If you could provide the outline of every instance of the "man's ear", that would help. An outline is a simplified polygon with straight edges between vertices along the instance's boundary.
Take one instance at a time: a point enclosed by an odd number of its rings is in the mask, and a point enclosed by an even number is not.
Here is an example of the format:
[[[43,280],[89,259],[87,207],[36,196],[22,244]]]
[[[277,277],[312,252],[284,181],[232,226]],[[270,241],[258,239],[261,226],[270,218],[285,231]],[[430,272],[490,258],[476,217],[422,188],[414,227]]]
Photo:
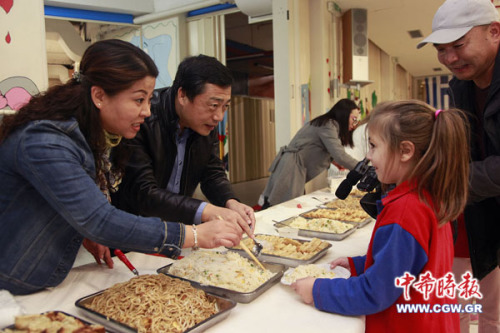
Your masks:
[[[177,98],[180,104],[183,106],[187,103],[188,99],[188,98],[185,91],[182,87],[180,87],[177,92]]]
[[[104,91],[101,87],[96,86],[92,86],[91,89],[91,98],[93,102],[98,109],[101,109],[102,104],[103,106],[104,100],[106,95]]]
[[[491,24],[490,22],[489,30],[488,30],[491,37],[495,40],[500,40],[500,22],[492,22]]]
[[[406,162],[412,159],[415,153],[415,148],[414,144],[410,141],[402,141],[400,144],[400,159],[402,162]]]

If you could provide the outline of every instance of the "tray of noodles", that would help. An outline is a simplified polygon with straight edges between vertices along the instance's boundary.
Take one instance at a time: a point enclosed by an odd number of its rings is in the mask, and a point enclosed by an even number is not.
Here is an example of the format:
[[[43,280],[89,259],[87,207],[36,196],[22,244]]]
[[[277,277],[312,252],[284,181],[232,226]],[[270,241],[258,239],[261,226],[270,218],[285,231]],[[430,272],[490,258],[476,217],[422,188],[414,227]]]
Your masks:
[[[363,227],[369,223],[373,220],[362,208],[354,208],[346,207],[338,208],[319,208],[308,211],[301,214],[299,216],[309,219],[318,219],[323,218],[340,221],[351,224],[359,228]]]
[[[75,305],[84,315],[98,322],[110,330],[117,332],[161,333],[201,332],[214,325],[227,317],[232,309],[236,306],[236,302],[214,295],[209,294],[185,281],[166,276],[162,274],[142,275],[125,282],[116,284],[110,288],[82,298],[76,301]]]
[[[273,225],[277,228],[293,228],[298,229],[298,236],[325,239],[335,241],[339,241],[344,239],[356,231],[356,227],[352,224],[325,218],[311,219],[307,219],[300,216],[296,216],[276,223]]]
[[[264,245],[259,257],[262,261],[281,264],[291,267],[308,264],[315,262],[326,254],[329,249],[332,245],[330,243],[323,241],[318,238],[314,238],[310,240],[304,240],[272,235],[260,234],[256,234],[256,239]],[[229,250],[238,252],[241,255],[248,258],[248,254],[239,246],[230,248]],[[250,250],[253,246],[253,240],[249,238],[242,239],[242,241]]]
[[[194,286],[213,294],[241,303],[248,303],[252,301],[279,281],[285,269],[285,265],[262,262],[266,270],[264,271],[260,268],[252,261],[239,255],[238,253],[230,251],[224,252],[214,251],[198,250],[179,260],[174,263],[158,269],[158,273],[161,273],[188,281]]]

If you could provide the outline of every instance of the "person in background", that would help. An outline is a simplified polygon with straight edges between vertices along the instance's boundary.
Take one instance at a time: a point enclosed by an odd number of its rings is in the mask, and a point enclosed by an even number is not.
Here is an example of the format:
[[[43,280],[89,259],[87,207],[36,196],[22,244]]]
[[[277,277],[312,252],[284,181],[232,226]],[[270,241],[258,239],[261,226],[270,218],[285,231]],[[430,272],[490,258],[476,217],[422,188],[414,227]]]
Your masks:
[[[170,221],[178,221],[188,224],[197,224],[220,217],[238,224],[250,235],[256,223],[253,208],[239,202],[234,193],[219,155],[219,144],[217,127],[230,105],[232,77],[229,69],[212,57],[201,55],[187,58],[180,63],[172,87],[155,90],[151,108],[152,116],[143,123],[136,138],[126,144],[133,150],[119,191],[113,198],[113,204],[129,212],[146,216],[155,216]],[[192,198],[198,184],[210,203]]]
[[[281,148],[269,169],[271,175],[261,196],[264,200],[263,209],[287,201],[304,194],[305,184],[323,171],[327,170],[332,162],[350,170],[359,162],[345,152],[345,146],[353,146],[352,133],[356,126],[360,116],[359,107],[350,99],[341,99],[326,113],[317,117],[304,125],[296,134],[289,144]]]
[[[455,275],[460,276],[471,270],[479,282],[483,297],[475,301],[482,306],[482,311],[479,315],[478,333],[489,333],[500,332],[500,253],[500,68],[500,30],[499,13],[490,0],[446,0],[433,17],[432,33],[417,46],[419,48],[431,42],[437,51],[438,60],[452,72],[454,77],[449,84],[450,105],[465,110],[471,131],[471,171],[469,183],[469,201],[462,217],[458,219],[458,231],[455,249],[456,256],[454,266]],[[463,313],[461,317],[461,333],[469,332],[469,314]],[[458,300],[464,304],[472,300]]]
[[[177,223],[164,222],[159,218],[144,218],[118,210],[109,203],[109,193],[115,191],[120,183],[126,159],[122,138],[133,138],[150,112],[150,104],[158,71],[153,61],[146,53],[129,43],[118,40],[105,40],[91,44],[82,57],[80,70],[68,83],[54,87],[32,99],[14,115],[5,116],[0,127],[0,238],[0,289],[5,289],[14,294],[27,294],[58,285],[63,281],[73,264],[84,237],[92,241],[123,250],[162,254],[174,258],[179,255],[182,247],[203,247],[234,246],[240,242],[243,230],[233,222],[221,220],[213,220],[197,228]]]
[[[399,101],[379,104],[373,110],[367,125],[370,147],[367,157],[375,168],[378,179],[384,185],[397,185],[378,203],[379,211],[366,256],[350,258],[339,258],[331,262],[331,268],[339,265],[350,270],[352,276],[348,279],[321,279],[307,278],[296,281],[292,286],[305,303],[313,303],[320,310],[347,315],[366,315],[366,332],[459,332],[459,317],[457,313],[431,313],[427,312],[407,313],[398,313],[398,305],[417,304],[441,305],[456,302],[454,292],[451,298],[438,295],[437,287],[426,297],[413,284],[406,295],[404,289],[396,285],[397,281],[408,273],[418,281],[429,272],[434,279],[441,279],[451,272],[453,260],[453,239],[450,221],[456,218],[462,212],[467,199],[468,173],[469,169],[468,134],[463,112],[457,109],[441,111],[419,101]]]

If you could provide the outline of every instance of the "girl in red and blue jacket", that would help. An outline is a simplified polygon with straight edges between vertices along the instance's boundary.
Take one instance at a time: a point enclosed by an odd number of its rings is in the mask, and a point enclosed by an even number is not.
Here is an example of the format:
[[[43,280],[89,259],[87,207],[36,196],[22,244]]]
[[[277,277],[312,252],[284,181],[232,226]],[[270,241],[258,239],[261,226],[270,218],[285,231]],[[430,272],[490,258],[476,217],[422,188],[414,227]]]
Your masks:
[[[468,133],[462,111],[454,109],[441,112],[420,101],[399,101],[380,104],[372,112],[367,126],[370,148],[367,157],[375,168],[379,180],[383,185],[396,184],[394,188],[377,203],[379,212],[366,256],[350,258],[339,258],[331,263],[332,268],[339,265],[352,271],[349,279],[324,279],[304,278],[292,284],[292,288],[302,297],[303,301],[321,310],[346,315],[366,315],[366,332],[459,332],[459,315],[448,311],[450,304],[456,304],[455,296],[461,277],[452,277],[453,239],[450,221],[455,219],[463,210],[467,200],[468,158]],[[404,306],[419,304],[420,308],[412,313]]]

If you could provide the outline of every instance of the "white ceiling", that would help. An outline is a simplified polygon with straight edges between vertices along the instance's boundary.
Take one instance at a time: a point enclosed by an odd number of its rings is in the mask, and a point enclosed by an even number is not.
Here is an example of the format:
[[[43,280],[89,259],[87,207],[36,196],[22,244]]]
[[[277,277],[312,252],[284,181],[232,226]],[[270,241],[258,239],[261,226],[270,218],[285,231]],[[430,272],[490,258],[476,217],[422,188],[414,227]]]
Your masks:
[[[351,8],[366,8],[368,13],[368,36],[371,41],[391,56],[396,58],[399,64],[415,77],[450,73],[437,60],[435,50],[430,44],[418,50],[415,45],[423,38],[413,39],[409,36],[408,30],[421,30],[424,37],[430,34],[433,14],[444,0],[334,0],[344,12]],[[71,2],[73,7],[83,6],[82,0],[45,0],[45,5],[60,5],[65,2],[68,7]],[[218,2],[213,0],[184,0],[196,4],[201,7],[206,3]],[[154,0],[157,4],[165,1],[164,6],[179,3],[173,0]],[[96,2],[100,3],[103,1],[92,0],[83,3],[87,6],[91,3]],[[434,71],[433,68],[441,68],[441,71]],[[126,11],[132,11],[129,7]],[[121,0],[111,0],[116,2]]]
[[[444,0],[334,0],[344,12],[351,8],[366,8],[368,13],[368,36],[371,41],[391,56],[397,58],[398,63],[412,75],[416,77],[449,73],[447,69],[437,61],[436,51],[431,44],[417,50],[415,45],[432,32],[432,19],[435,13]],[[423,38],[412,39],[409,34],[409,30],[421,30]],[[441,68],[441,71],[434,71],[433,68]]]

